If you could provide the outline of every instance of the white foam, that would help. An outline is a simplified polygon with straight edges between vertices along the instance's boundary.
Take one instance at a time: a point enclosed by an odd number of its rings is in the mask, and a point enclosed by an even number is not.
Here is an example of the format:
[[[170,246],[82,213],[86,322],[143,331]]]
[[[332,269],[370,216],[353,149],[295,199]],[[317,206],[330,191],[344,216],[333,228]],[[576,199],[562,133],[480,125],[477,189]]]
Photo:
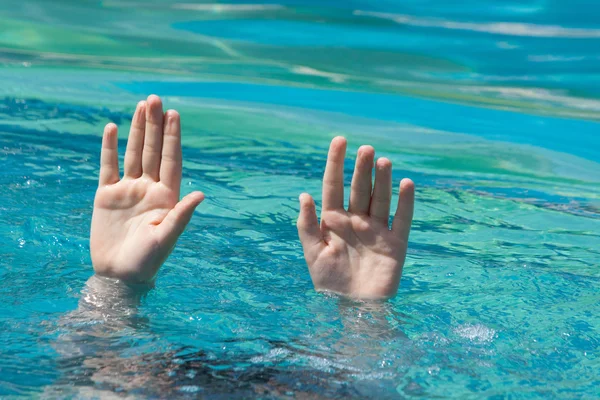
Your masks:
[[[490,342],[494,340],[496,336],[496,331],[483,325],[479,324],[472,325],[468,324],[464,324],[466,325],[461,325],[454,330],[460,336],[469,340],[480,343]]]
[[[294,66],[290,71],[297,74],[305,75],[321,77],[326,78],[335,83],[342,83],[346,80],[347,76],[345,75],[318,70],[310,67],[302,66]]]
[[[557,38],[600,38],[600,29],[568,28],[556,25],[544,25],[523,23],[507,22],[493,22],[481,23],[456,21],[424,17],[419,17],[403,14],[395,14],[355,10],[355,15],[372,17],[391,20],[397,23],[411,26],[457,30],[471,31],[512,36],[546,37]]]

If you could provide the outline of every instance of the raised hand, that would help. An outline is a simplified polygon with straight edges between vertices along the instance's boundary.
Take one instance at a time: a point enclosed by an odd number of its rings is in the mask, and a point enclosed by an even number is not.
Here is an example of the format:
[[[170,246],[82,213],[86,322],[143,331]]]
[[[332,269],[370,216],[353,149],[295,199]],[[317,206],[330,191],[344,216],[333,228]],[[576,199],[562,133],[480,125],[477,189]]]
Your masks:
[[[124,177],[120,180],[117,147],[117,127],[111,123],[105,127],[102,145],[99,187],[96,194],[92,221],[90,245],[92,262],[97,275],[119,279],[129,283],[150,283],[173,249],[177,240],[190,220],[195,209],[205,198],[202,192],[194,192],[179,201],[182,169],[181,133],[179,114],[172,109],[163,114],[161,99],[151,94],[147,100],[139,103],[133,117],[124,163]]]
[[[300,196],[300,214],[297,225],[305,256],[313,283],[317,290],[333,292],[357,299],[387,299],[395,296],[399,285],[406,254],[414,206],[414,183],[409,179],[404,179],[400,184],[400,196],[391,231],[389,227],[390,204],[392,195],[392,166],[388,159],[380,157],[375,166],[375,184],[372,190],[372,172],[374,160],[374,149],[370,146],[362,146],[358,151],[351,189],[350,201],[348,211],[344,210],[344,161],[346,150],[346,140],[342,137],[335,137],[331,143],[323,183],[321,225],[318,221],[314,201],[311,196],[305,193]]]

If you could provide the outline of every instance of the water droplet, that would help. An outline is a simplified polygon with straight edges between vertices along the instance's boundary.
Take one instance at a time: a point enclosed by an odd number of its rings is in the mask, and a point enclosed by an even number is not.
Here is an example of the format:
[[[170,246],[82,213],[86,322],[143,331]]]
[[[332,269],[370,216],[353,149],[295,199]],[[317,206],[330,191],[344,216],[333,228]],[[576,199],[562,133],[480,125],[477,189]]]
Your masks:
[[[435,366],[428,368],[428,374],[433,376],[438,374],[440,370],[440,368],[436,366]]]

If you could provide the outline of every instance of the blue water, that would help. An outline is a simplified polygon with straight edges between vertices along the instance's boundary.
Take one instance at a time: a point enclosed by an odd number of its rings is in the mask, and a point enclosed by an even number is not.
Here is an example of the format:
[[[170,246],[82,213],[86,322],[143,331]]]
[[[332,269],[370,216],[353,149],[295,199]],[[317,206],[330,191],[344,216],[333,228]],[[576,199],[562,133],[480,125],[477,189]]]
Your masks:
[[[96,2],[4,0],[0,8],[0,397],[53,398],[475,398],[597,398],[600,380],[600,160],[600,5],[590,1],[469,1],[456,4],[440,1],[295,1],[247,3]],[[183,194],[200,189],[208,195],[157,278],[156,286],[135,304],[122,304],[101,314],[87,312],[80,301],[90,294],[85,284],[92,274],[88,240],[103,124],[112,121],[120,126],[120,155],[124,152],[131,114],[137,101],[151,93],[161,95],[167,108],[177,108],[182,115],[184,153]],[[314,292],[295,230],[298,194],[308,190],[320,203],[320,184],[329,140],[340,133],[349,139],[346,179],[349,183],[357,147],[368,142],[394,163],[394,181],[410,176],[417,185],[415,219],[399,296],[382,305],[356,303]]]
[[[551,150],[562,151],[594,161],[600,161],[600,147],[596,146],[598,142],[598,124],[582,120],[576,121],[559,118],[542,117],[492,109],[467,107],[430,100],[425,100],[397,95],[393,96],[381,94],[281,87],[276,86],[239,84],[223,82],[133,82],[118,85],[123,89],[142,96],[150,90],[154,90],[168,96],[196,96],[200,93],[203,98],[227,99],[240,102],[276,104],[276,105],[341,113],[385,121],[401,122],[434,130],[444,130],[463,133],[488,139],[534,145]],[[577,131],[577,138],[575,142],[565,141],[566,131]],[[437,118],[430,118],[434,112]],[[548,128],[540,130],[540,126]],[[506,127],[511,126],[510,132]]]

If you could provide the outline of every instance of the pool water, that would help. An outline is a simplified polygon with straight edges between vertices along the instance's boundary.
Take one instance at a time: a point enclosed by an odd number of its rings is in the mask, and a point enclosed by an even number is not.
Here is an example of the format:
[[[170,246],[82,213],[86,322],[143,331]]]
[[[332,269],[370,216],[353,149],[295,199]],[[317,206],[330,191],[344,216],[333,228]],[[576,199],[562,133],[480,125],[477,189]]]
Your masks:
[[[439,0],[265,1],[260,4],[153,1],[3,1],[0,9],[0,397],[85,398],[595,398],[600,389],[600,6],[594,1],[465,1],[458,5]],[[166,107],[178,109],[182,115],[184,154],[183,194],[200,189],[208,195],[157,278],[156,288],[132,305],[123,305],[104,315],[82,313],[77,307],[92,271],[88,239],[103,125],[112,120],[120,126],[122,156],[134,104],[152,92],[162,96]],[[394,180],[411,176],[417,185],[415,220],[398,297],[384,304],[360,304],[314,292],[295,230],[298,194],[306,190],[320,200],[320,183],[329,139],[340,134],[348,137],[350,152],[346,172],[349,183],[356,149],[367,142],[394,163]]]

